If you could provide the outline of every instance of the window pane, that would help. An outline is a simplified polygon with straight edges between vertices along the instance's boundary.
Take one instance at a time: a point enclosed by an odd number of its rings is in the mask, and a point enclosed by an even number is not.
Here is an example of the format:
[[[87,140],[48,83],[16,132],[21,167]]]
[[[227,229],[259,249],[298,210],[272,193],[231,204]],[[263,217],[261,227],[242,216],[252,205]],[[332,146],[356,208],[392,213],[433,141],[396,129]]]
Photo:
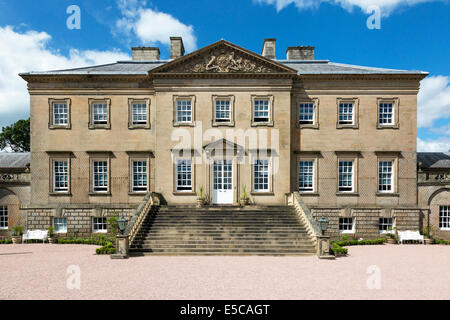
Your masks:
[[[106,218],[104,217],[99,217],[101,218],[95,217],[93,219],[93,232],[105,232],[107,231],[107,227]]]
[[[339,228],[340,232],[353,232],[353,218],[339,218]]]
[[[392,192],[393,190],[393,161],[379,161],[379,175],[378,179],[379,183],[378,190],[380,192]]]
[[[379,122],[381,125],[392,124],[393,124],[393,104],[391,103],[380,103],[379,106]]]
[[[440,206],[439,217],[439,228],[442,229],[450,229],[450,206]]]
[[[132,120],[133,124],[146,124],[147,122],[147,108],[145,103],[133,103],[132,106]]]
[[[191,160],[177,160],[177,190],[180,191],[192,191],[192,167]]]
[[[61,233],[67,232],[67,222],[66,218],[54,218],[53,221],[53,226],[55,227],[55,231]]]
[[[94,161],[93,164],[93,182],[94,192],[106,192],[108,189],[108,170],[107,161]]]
[[[253,118],[254,116],[254,122],[269,122],[269,100],[265,99],[263,100],[254,100],[254,113]]]
[[[257,192],[263,191],[268,192],[269,190],[269,160],[255,160],[254,165],[254,191]]]
[[[314,122],[314,104],[312,103],[303,103],[299,105],[299,123],[302,124],[313,124]]]
[[[108,119],[107,118],[107,104],[105,103],[94,103],[93,106],[93,123],[96,124],[106,124]]]
[[[133,166],[132,170],[133,172],[132,183],[132,187],[133,191],[137,192],[138,191],[147,191],[147,161],[141,160],[143,161],[134,161],[132,162]]]
[[[8,207],[6,206],[0,206],[0,229],[7,229],[8,227]]]
[[[231,113],[230,100],[216,100],[215,103],[215,118],[216,122],[230,122],[231,120]]]
[[[314,171],[314,161],[310,160],[311,161],[300,161],[299,164],[299,191],[302,192],[311,192],[313,191]]]
[[[54,176],[54,192],[64,192],[68,191],[68,162],[66,161],[55,161],[53,162]]]
[[[191,122],[192,120],[192,109],[191,100],[177,100],[177,107],[176,116],[177,122]]]
[[[393,229],[393,218],[380,218],[379,221],[379,228],[380,232],[385,232],[392,231]]]
[[[353,103],[340,103],[339,108],[339,124],[353,124],[353,111],[354,107]]]
[[[339,191],[353,191],[353,161],[339,161]]]
[[[56,125],[67,125],[68,115],[68,113],[67,104],[63,103],[54,103],[53,106],[53,124]]]

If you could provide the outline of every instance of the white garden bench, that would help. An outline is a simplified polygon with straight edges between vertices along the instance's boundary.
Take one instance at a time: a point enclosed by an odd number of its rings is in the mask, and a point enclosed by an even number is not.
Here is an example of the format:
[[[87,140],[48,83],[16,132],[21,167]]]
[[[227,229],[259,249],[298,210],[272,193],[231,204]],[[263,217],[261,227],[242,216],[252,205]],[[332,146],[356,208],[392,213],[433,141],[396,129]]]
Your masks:
[[[42,240],[43,242],[47,239],[48,231],[46,230],[28,230],[27,232],[23,234],[23,241],[30,240]]]
[[[397,231],[400,243],[403,244],[404,241],[412,240],[414,241],[418,241],[422,243],[424,243],[424,236],[422,235],[420,235],[419,231],[414,231],[409,230],[405,231]]]

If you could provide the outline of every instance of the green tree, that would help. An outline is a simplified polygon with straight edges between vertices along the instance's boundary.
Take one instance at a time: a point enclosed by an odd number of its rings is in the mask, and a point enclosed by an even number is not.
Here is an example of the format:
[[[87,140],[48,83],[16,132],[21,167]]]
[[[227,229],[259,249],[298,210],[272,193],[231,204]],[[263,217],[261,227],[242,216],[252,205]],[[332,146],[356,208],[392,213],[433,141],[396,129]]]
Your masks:
[[[15,152],[30,152],[30,117],[26,120],[19,120],[10,126],[2,127],[2,132],[0,132],[0,151],[8,147],[12,149]]]

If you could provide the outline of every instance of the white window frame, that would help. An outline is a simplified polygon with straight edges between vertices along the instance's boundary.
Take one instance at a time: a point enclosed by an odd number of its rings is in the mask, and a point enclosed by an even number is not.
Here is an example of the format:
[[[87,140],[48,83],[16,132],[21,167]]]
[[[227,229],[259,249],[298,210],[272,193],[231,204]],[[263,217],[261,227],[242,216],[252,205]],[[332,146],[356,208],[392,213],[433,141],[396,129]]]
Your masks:
[[[395,178],[395,161],[391,159],[379,159],[378,162],[378,192],[381,193],[394,193],[394,192],[395,184],[394,186]],[[387,175],[390,174],[390,184],[388,184],[384,183],[385,180],[384,175]],[[382,172],[383,167],[384,168],[388,168],[388,167],[384,165],[388,163],[390,163],[390,172]],[[390,186],[390,190],[383,190],[381,187],[384,186]]]
[[[111,99],[108,98],[104,99],[94,99],[90,98],[88,99],[89,107],[89,129],[110,129],[111,127],[110,111],[111,105]],[[105,112],[99,113],[96,114],[96,106],[100,106],[99,105],[105,106]],[[106,117],[105,121],[104,119],[98,120],[100,119],[95,119],[97,115],[101,115],[99,114],[107,116]]]
[[[108,193],[109,191],[109,160],[107,159],[93,159],[92,162],[92,192],[97,193]],[[100,185],[96,185],[96,182],[101,182],[98,180],[96,180],[96,174],[99,175],[102,174],[102,175],[106,175],[106,186]],[[96,163],[99,163],[102,162],[106,163],[106,172],[96,172]],[[104,166],[101,167],[104,168]]]
[[[393,101],[379,101],[378,104],[378,120],[379,126],[393,126],[395,123],[395,102]],[[381,116],[385,114],[388,115],[390,114],[390,122],[384,122],[385,119]],[[384,107],[385,109],[386,105],[391,105],[391,109],[390,113],[386,112],[385,113]]]
[[[137,192],[135,193],[143,192],[147,192],[148,190],[149,181],[148,168],[148,160],[146,159],[132,159],[131,162],[131,168],[132,192]],[[141,176],[141,180],[144,179],[145,181],[136,181],[135,179],[136,175]],[[135,171],[136,168],[141,169],[140,171],[136,172]],[[141,164],[136,167],[137,164]],[[145,186],[143,183],[145,182]]]
[[[297,168],[298,166],[298,191],[301,193],[313,193],[315,190],[315,168],[316,164],[314,159],[300,159],[299,158]],[[311,175],[312,179],[312,186],[307,188],[305,187],[301,188],[301,178],[302,174],[306,177],[307,175]],[[312,165],[310,169],[312,171],[302,172],[301,169],[301,164],[303,163],[308,163],[308,164],[312,163]],[[305,168],[304,165],[303,168]]]
[[[7,230],[9,225],[9,215],[8,206],[4,205],[0,205],[0,230]]]
[[[55,127],[64,126],[64,127],[68,125],[69,117],[69,109],[68,105],[66,101],[55,101],[52,103],[53,113],[53,124]],[[59,115],[63,116],[62,119],[65,119],[65,122],[58,122],[57,124],[57,115]],[[66,112],[56,112],[56,110],[61,111],[60,108],[64,108],[62,110]]]
[[[271,168],[270,159],[262,159],[258,158],[253,160],[253,192],[257,193],[260,192],[270,192],[271,180]],[[260,188],[260,186],[265,186],[267,184],[267,188]],[[264,176],[265,173],[268,176]],[[258,169],[265,169],[263,170]]]
[[[131,105],[131,109],[132,123],[134,125],[145,125],[147,124],[148,118],[147,103],[143,101],[133,101]],[[135,109],[138,109],[139,112],[135,112]]]
[[[92,229],[93,233],[107,233],[107,221],[106,217],[92,217]],[[101,226],[101,228],[98,227]],[[103,227],[104,225],[104,229]]]
[[[107,125],[108,123],[108,106],[106,102],[93,102],[92,105],[92,121],[93,125]],[[97,117],[101,116],[102,118],[102,119],[96,119],[96,115]],[[96,113],[96,109],[98,112],[101,108],[101,114],[100,112]],[[103,117],[105,118],[104,120]]]
[[[338,162],[338,192],[341,193],[351,193],[355,192],[355,160],[353,159],[339,159]],[[350,163],[351,161],[351,185],[351,190],[347,190],[345,189],[349,187],[347,186],[341,186],[342,177],[345,175],[348,175],[348,172],[342,172],[341,174],[341,163]],[[348,164],[347,166],[346,164],[345,168],[349,168]],[[347,178],[346,181],[348,181]]]
[[[340,217],[339,220],[339,232],[342,234],[347,234],[354,233],[355,227],[355,218],[351,217]],[[348,226],[347,227],[351,224],[351,229],[347,229],[343,227],[346,226]],[[351,219],[351,223],[347,222]]]
[[[193,168],[192,159],[186,159],[178,158],[180,159],[176,159],[175,172],[176,193],[177,192],[193,192]],[[181,167],[181,168],[185,168],[185,170],[180,171],[179,167],[184,163],[183,167]],[[179,174],[181,174],[183,178],[179,179],[179,178]],[[186,181],[186,184],[183,184],[183,181]],[[186,178],[190,175],[190,179]],[[189,163],[189,166],[186,164]],[[182,182],[180,185],[180,181]]]
[[[380,217],[379,220],[379,229],[380,233],[385,234],[394,232],[393,229],[394,229],[395,219],[393,218]],[[390,230],[389,231],[389,226],[392,229]]]
[[[273,126],[273,119],[274,97],[271,95],[262,96],[252,95],[251,98],[252,107],[251,112],[251,125],[254,126]],[[267,121],[254,121],[258,118],[265,119],[265,117],[259,117],[261,116],[255,117],[256,112],[263,113],[267,112]],[[267,102],[267,110],[260,110],[260,102],[264,102],[264,109],[265,109],[265,105]],[[256,110],[258,107],[258,111]]]
[[[338,107],[338,124],[342,126],[350,125],[354,125],[355,123],[355,103],[350,101],[340,101]],[[348,111],[348,106],[344,105],[351,105],[351,112],[341,112],[341,106],[344,106]],[[341,116],[344,117],[349,117],[350,114],[351,116],[351,121],[347,120],[341,120]]]
[[[439,208],[439,229],[442,230],[450,230],[450,205],[440,205]],[[442,226],[442,225],[446,225],[447,226]]]
[[[300,126],[316,125],[315,124],[316,120],[315,119],[316,108],[315,104],[312,100],[311,102],[300,102],[298,105],[298,122]],[[301,109],[305,110],[305,108],[311,109],[311,105],[312,107],[312,112],[308,112],[310,111],[302,113]],[[302,116],[311,116],[311,119],[305,120],[306,119],[301,119]]]
[[[227,98],[219,98],[219,97],[215,99],[214,114],[214,118],[216,123],[218,124],[223,123],[227,123],[231,122],[232,116],[232,106],[231,99]],[[228,112],[228,117],[222,117],[223,114],[227,114]]]
[[[53,220],[53,227],[55,227],[55,233],[67,233],[67,218],[63,217],[54,217]]]
[[[49,121],[48,125],[49,129],[71,129],[71,98],[48,98],[49,112]],[[64,115],[65,122],[60,122],[56,123],[57,115]],[[60,107],[62,107],[64,112],[60,112]],[[58,112],[54,112],[56,108],[58,108]]]
[[[53,161],[52,159],[53,167],[52,165],[53,169],[52,171],[53,175],[53,192],[58,193],[65,193],[69,192],[69,161],[66,159],[54,159]],[[65,176],[66,178],[66,186],[64,187],[57,187],[57,176]],[[59,164],[64,163],[65,165],[64,164],[62,168],[63,170],[65,166],[65,171],[56,173],[56,169],[60,167],[61,166],[57,166],[57,162]]]
[[[179,124],[189,124],[193,122],[193,104],[192,99],[186,98],[180,98],[176,100],[176,111],[175,115],[176,117],[175,122]],[[185,110],[182,110],[184,106]],[[185,114],[180,114],[180,113],[184,113]],[[187,118],[184,120],[182,119]],[[189,111],[188,109],[189,106]]]

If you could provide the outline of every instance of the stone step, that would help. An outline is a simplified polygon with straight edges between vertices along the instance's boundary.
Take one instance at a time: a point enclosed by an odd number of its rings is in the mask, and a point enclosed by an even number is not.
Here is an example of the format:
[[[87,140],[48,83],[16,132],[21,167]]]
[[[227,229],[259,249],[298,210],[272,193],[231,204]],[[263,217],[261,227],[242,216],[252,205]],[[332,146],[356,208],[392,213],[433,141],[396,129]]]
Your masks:
[[[134,245],[143,245],[148,246],[165,244],[166,245],[177,245],[181,244],[186,245],[287,245],[291,246],[306,245],[311,245],[311,239],[291,240],[278,240],[272,241],[263,239],[257,240],[238,241],[228,240],[186,240],[184,241],[168,239],[167,240],[155,239],[146,240],[136,241]]]
[[[175,241],[190,241],[188,240],[197,241],[234,241],[238,242],[245,241],[270,241],[274,242],[279,241],[285,241],[306,240],[313,241],[309,235],[299,235],[277,236],[253,235],[235,236],[221,235],[223,234],[215,235],[188,235],[184,234],[172,235],[146,235],[135,236],[134,242],[146,240],[151,240],[164,241],[168,240]]]
[[[289,254],[304,254],[311,255],[315,254],[315,250],[307,249],[282,249],[278,250],[253,248],[247,249],[218,249],[212,250],[207,248],[203,249],[192,249],[180,248],[176,249],[166,248],[160,248],[156,249],[130,249],[131,252],[142,253],[161,253],[165,254],[169,253],[178,254],[208,254],[215,255],[220,254],[224,255],[241,254],[254,255],[265,254],[272,255],[276,254],[280,255]]]

